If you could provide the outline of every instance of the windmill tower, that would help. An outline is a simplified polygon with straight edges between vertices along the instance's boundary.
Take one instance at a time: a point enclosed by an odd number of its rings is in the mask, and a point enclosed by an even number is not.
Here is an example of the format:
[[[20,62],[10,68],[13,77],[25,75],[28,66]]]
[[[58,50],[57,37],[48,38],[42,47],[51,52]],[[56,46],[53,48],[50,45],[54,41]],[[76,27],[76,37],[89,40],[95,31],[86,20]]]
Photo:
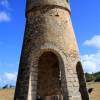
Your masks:
[[[84,73],[81,64],[79,56],[79,53],[74,33],[70,17],[70,13],[71,13],[69,4],[68,0],[27,0],[26,5],[26,27],[24,37],[23,45],[20,62],[18,76],[14,100],[89,100],[88,93],[86,88],[86,84],[84,76]]]

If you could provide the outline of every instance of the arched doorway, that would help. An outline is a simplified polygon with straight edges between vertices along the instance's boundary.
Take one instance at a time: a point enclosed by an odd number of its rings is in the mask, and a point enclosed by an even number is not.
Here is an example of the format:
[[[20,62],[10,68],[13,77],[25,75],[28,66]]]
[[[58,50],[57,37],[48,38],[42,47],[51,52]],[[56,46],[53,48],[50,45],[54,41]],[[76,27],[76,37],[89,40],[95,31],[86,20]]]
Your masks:
[[[37,90],[37,97],[43,100],[56,100],[61,99],[62,95],[61,97],[62,92],[61,83],[61,74],[60,70],[58,57],[53,53],[51,52],[45,52],[40,56],[38,64],[38,75]]]

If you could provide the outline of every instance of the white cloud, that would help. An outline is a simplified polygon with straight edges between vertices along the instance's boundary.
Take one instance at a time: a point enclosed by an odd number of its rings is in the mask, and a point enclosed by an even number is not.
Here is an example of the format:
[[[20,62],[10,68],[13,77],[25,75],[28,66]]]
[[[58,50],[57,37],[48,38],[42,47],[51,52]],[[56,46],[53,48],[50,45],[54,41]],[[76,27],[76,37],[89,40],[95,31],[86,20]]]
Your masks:
[[[93,36],[90,40],[86,40],[84,43],[84,45],[86,45],[91,47],[95,47],[97,49],[96,53],[82,55],[81,57],[83,66],[85,71],[88,72],[95,72],[100,71],[100,35],[97,35]],[[91,49],[90,47],[89,49]]]
[[[8,0],[0,0],[0,8],[1,6],[2,10],[0,10],[0,22],[9,22],[11,19],[10,14],[11,16],[12,7],[11,9],[10,4]]]
[[[17,75],[17,73],[16,72],[12,73],[6,73],[8,72],[4,73],[5,76],[8,81],[16,81]]]
[[[2,11],[1,13],[0,11],[0,22],[7,22],[11,20],[11,19],[8,13]]]
[[[82,60],[83,67],[86,72],[95,72],[100,71],[100,60],[99,62],[100,58],[100,52],[93,54],[88,54],[81,56]]]
[[[10,73],[6,72],[1,74],[0,75],[0,86],[5,86],[3,85],[10,84],[15,85],[17,77],[17,72],[14,72]]]
[[[97,35],[93,36],[90,40],[86,40],[84,43],[84,45],[96,47],[96,48],[100,49],[100,35]]]
[[[17,72],[6,72],[6,71],[2,73],[0,73],[0,86],[3,86],[7,84],[12,84],[12,85],[15,85],[16,82],[16,79],[17,79]],[[17,71],[17,67],[18,67],[18,62],[15,62],[16,63],[4,62],[4,61],[0,60],[0,67],[2,69],[2,68],[5,68],[6,70],[9,69],[10,70],[10,69],[13,69],[13,68],[16,69],[16,71]],[[10,69],[9,69],[10,68]]]
[[[2,80],[0,77],[0,82],[1,84]]]

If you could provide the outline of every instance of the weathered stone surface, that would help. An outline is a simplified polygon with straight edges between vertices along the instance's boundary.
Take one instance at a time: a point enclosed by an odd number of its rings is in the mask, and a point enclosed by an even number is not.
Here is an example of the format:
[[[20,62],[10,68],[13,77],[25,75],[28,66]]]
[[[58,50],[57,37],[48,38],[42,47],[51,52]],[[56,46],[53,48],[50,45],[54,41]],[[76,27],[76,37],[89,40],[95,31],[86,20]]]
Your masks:
[[[85,82],[84,73],[80,62],[79,53],[73,29],[70,17],[70,10],[68,0],[27,0],[26,17],[26,26],[23,45],[20,63],[16,89],[15,94],[15,96],[14,100],[35,100],[38,98],[45,100],[89,100]]]
[[[50,5],[51,6],[58,6],[58,7],[70,10],[69,4],[68,4],[67,0],[27,0],[27,9],[26,10],[28,11],[34,8],[37,9],[37,7],[43,8],[42,7]]]

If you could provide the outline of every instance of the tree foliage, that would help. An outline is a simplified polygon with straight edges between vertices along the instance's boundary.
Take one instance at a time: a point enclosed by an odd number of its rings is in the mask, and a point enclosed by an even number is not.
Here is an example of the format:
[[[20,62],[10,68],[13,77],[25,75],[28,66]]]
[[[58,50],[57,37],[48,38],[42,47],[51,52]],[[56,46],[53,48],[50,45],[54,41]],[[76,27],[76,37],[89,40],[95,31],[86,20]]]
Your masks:
[[[89,82],[93,81],[98,82],[100,82],[100,72],[96,72],[98,73],[91,73],[93,74],[87,73],[85,73],[86,81]]]

